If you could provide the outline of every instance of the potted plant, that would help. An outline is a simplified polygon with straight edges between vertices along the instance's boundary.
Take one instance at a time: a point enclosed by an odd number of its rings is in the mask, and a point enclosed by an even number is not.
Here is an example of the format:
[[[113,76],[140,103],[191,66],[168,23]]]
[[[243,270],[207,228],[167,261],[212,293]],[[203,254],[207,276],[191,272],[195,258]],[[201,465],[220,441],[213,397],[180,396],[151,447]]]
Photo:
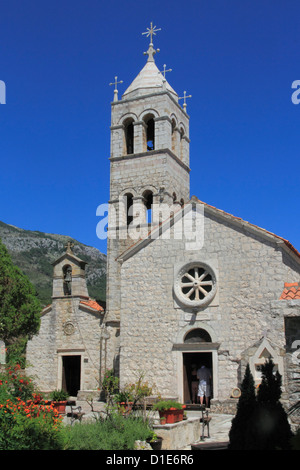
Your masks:
[[[153,431],[151,431],[150,437],[146,439],[146,442],[149,443],[153,450],[161,450],[163,437],[157,436],[155,432]]]
[[[166,416],[161,416],[160,419],[160,423],[161,425],[165,425],[166,423]]]
[[[185,406],[180,403],[173,400],[162,400],[153,405],[153,409],[158,411],[160,416],[160,418],[165,417],[166,419],[166,423],[169,424],[173,424],[175,423],[183,420],[183,414]]]
[[[69,396],[67,392],[63,390],[55,390],[51,392],[52,406],[61,414],[65,413],[65,409],[67,404],[68,395]]]

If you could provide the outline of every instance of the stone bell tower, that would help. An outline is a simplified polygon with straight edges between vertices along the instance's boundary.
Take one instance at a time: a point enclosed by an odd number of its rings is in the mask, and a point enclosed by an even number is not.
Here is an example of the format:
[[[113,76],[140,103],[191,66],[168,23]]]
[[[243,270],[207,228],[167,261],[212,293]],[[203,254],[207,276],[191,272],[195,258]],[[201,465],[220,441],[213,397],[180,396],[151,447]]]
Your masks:
[[[153,36],[159,30],[151,25],[145,34],[151,39],[148,49],[144,54],[148,56],[147,62],[119,100],[118,96],[117,79],[110,85],[115,85],[114,99],[112,103],[111,120],[110,190],[110,211],[108,227],[107,303],[106,324],[118,329],[120,325],[121,305],[121,264],[116,259],[142,236],[143,227],[147,232],[162,220],[156,219],[153,207],[162,204],[179,208],[190,200],[189,171],[189,117],[186,112],[186,94],[181,98],[166,80],[166,65],[161,72],[155,63],[154,57],[157,51],[153,46]],[[133,226],[141,231],[135,230],[132,237],[129,229]],[[179,104],[180,98],[184,101],[183,107]]]

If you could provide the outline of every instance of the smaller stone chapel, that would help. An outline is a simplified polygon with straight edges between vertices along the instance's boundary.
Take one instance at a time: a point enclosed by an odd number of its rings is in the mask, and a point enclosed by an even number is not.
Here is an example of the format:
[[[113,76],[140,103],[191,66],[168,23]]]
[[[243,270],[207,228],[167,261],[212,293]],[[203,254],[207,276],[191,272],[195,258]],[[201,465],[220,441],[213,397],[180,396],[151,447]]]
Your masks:
[[[29,341],[27,348],[28,373],[34,377],[41,391],[48,392],[57,389],[63,389],[73,396],[77,396],[80,390],[96,391],[99,387],[100,361],[99,347],[101,330],[100,326],[105,310],[94,300],[89,297],[85,276],[86,263],[73,254],[72,244],[68,242],[65,253],[53,263],[53,281],[52,304],[44,308],[41,313],[41,324],[39,334]]]
[[[300,253],[290,242],[281,237],[203,202],[200,197],[190,196],[190,151],[189,118],[185,92],[180,96],[166,80],[166,70],[156,66],[153,38],[156,29],[151,25],[147,35],[150,39],[146,63],[119,99],[117,87],[111,107],[110,191],[107,250],[107,293],[105,310],[88,296],[85,278],[85,263],[75,256],[70,245],[53,266],[53,302],[41,312],[41,332],[28,343],[27,358],[31,366],[29,373],[37,375],[41,390],[64,388],[74,395],[98,389],[105,370],[113,368],[122,385],[135,381],[138,370],[143,371],[148,382],[155,385],[162,397],[173,397],[184,403],[191,403],[192,367],[204,364],[210,369],[212,378],[210,405],[221,412],[233,412],[239,388],[248,363],[257,386],[261,379],[261,365],[270,357],[282,376],[282,398],[288,409],[300,399],[298,347],[300,343]],[[200,244],[191,243],[189,232],[179,230],[189,213],[194,221],[200,208],[201,213]],[[200,189],[205,173],[193,176]],[[159,210],[163,207],[170,209],[168,217]],[[208,155],[197,155],[198,160],[207,159]]]

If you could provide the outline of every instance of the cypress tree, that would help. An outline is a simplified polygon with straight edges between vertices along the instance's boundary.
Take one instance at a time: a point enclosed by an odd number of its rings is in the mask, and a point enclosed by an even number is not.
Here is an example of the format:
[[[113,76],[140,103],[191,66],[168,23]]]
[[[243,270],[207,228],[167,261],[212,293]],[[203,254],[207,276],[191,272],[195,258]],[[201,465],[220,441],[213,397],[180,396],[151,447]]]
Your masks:
[[[237,406],[237,411],[235,416],[232,421],[232,425],[229,434],[229,444],[228,449],[233,450],[243,450],[251,448],[253,439],[252,434],[252,419],[256,406],[256,398],[255,393],[254,380],[250,370],[249,364],[247,364],[244,377],[241,386],[241,394]]]
[[[257,406],[255,416],[256,449],[261,450],[277,450],[275,449],[287,450],[291,449],[291,439],[293,435],[289,424],[287,415],[280,401],[281,393],[281,376],[278,371],[273,373],[274,365],[272,358],[262,366],[262,381],[257,394]]]

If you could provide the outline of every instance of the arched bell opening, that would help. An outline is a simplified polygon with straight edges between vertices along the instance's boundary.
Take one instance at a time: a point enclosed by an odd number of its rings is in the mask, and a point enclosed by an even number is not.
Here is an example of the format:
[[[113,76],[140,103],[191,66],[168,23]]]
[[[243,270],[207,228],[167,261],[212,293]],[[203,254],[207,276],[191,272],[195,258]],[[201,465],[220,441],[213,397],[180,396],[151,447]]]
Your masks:
[[[151,190],[146,190],[143,194],[143,199],[145,208],[146,216],[146,223],[149,223],[149,225],[152,221],[152,212],[153,198],[153,194]]]
[[[173,118],[171,122],[171,130],[172,128],[171,140],[172,152],[175,154],[177,154],[177,145],[176,130],[175,132],[176,126],[176,122],[174,118]]]
[[[128,154],[133,154],[134,152],[134,129],[133,122],[134,122],[132,118],[128,118],[124,123],[124,127],[125,147],[125,153]]]
[[[126,204],[126,223],[127,227],[132,223],[133,219],[133,195],[130,193],[128,193],[124,195]]]
[[[152,114],[148,114],[150,115],[145,116],[144,121],[145,125],[145,131],[146,151],[150,151],[155,149],[155,128],[154,117]]]

